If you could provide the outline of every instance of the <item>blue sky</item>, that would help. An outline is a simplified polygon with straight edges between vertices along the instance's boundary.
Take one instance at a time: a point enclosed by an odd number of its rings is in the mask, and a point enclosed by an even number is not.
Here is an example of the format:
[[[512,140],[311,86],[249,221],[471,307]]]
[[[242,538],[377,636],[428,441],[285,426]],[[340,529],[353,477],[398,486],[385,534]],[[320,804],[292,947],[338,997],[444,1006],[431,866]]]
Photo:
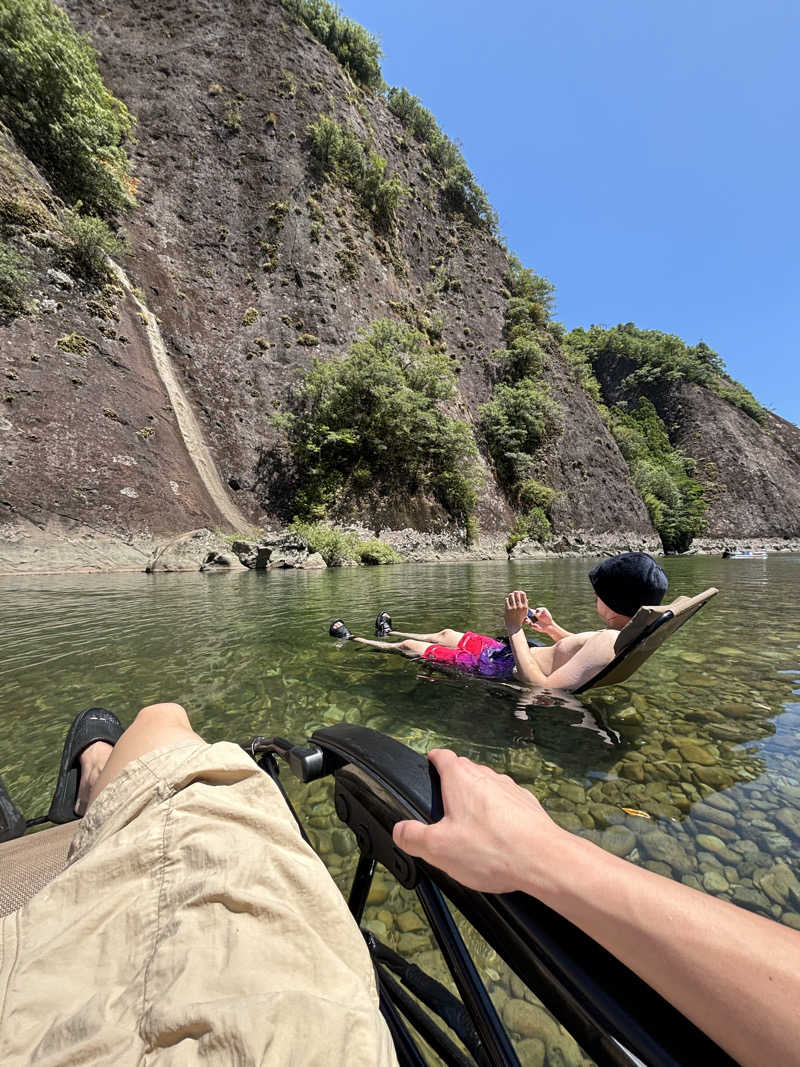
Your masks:
[[[385,80],[408,87],[434,114],[443,130],[462,144],[467,162],[491,198],[510,249],[557,285],[557,316],[569,327],[626,322],[676,333],[692,344],[702,338],[722,355],[731,374],[780,415],[800,424],[800,363],[796,317],[800,278],[799,162],[797,53],[800,48],[800,6],[792,0],[673,0],[669,5],[647,0],[457,0],[343,0],[342,11],[381,37]]]

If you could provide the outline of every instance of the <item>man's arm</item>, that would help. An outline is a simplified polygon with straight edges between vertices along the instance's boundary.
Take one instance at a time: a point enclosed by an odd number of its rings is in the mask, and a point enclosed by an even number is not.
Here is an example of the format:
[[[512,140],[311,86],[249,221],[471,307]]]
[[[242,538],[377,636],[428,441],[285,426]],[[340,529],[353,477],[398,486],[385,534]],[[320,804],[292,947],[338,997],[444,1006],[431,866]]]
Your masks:
[[[549,636],[556,643],[565,637],[573,636],[572,632],[568,631],[555,622],[549,610],[544,607],[539,607],[533,610],[533,617],[528,620],[530,626],[535,630]]]
[[[527,685],[573,690],[578,688],[609,663],[613,657],[613,642],[615,631],[599,631],[584,642],[566,662],[548,674],[543,671],[534,651],[528,645],[523,629],[528,610],[527,595],[521,591],[514,591],[507,596],[505,603],[505,622],[511,648],[514,655],[517,677]]]
[[[800,1065],[800,933],[621,860],[553,823],[530,792],[515,785],[512,780],[443,749],[428,754],[441,776],[445,818],[430,827],[414,820],[396,824],[393,837],[398,847],[437,866],[468,887],[488,892],[524,891],[536,897],[575,924],[631,968],[745,1067],[761,1067],[765,1064]]]

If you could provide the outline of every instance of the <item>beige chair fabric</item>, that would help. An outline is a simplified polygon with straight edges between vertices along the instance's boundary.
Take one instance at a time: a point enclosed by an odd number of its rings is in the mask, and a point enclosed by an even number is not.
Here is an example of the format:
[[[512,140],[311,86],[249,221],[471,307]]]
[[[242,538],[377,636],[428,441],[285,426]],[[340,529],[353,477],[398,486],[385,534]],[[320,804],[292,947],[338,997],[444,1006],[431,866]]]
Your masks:
[[[76,821],[27,835],[0,845],[0,916],[4,916],[22,907],[32,896],[49,883],[65,868],[69,847],[80,823]]]
[[[615,657],[611,664],[583,686],[576,692],[584,692],[591,688],[618,684],[628,679],[661,645],[699,610],[709,600],[718,593],[718,589],[712,587],[693,597],[680,596],[670,603],[656,606],[643,606],[620,633],[614,645]],[[668,613],[669,617],[650,634],[642,639],[647,629]]]

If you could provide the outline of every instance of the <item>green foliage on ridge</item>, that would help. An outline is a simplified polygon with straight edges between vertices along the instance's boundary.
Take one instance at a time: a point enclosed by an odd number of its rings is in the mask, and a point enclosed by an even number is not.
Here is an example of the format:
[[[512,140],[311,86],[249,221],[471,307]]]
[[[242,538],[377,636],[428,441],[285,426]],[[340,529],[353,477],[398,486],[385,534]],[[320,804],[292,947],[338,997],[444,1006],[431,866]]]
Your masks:
[[[283,7],[297,17],[337,59],[359,85],[373,93],[384,93],[389,108],[425,147],[429,157],[442,171],[441,191],[448,210],[463,214],[471,223],[486,225],[493,234],[497,232],[498,220],[485,192],[476,182],[459,148],[441,130],[432,114],[405,88],[387,87],[381,74],[380,60],[382,53],[378,39],[361,25],[348,18],[329,0],[281,0]]]
[[[566,340],[574,363],[595,367],[606,358],[622,358],[631,362],[636,368],[625,378],[625,388],[632,391],[641,386],[682,382],[693,382],[708,388],[723,399],[738,407],[757,422],[764,423],[766,412],[746,388],[729,377],[722,358],[702,341],[691,347],[677,336],[660,331],[640,329],[631,322],[608,329],[595,325],[586,330],[579,328],[570,332]]]
[[[48,0],[4,0],[0,7],[0,117],[28,156],[47,176],[56,190],[68,203],[82,202],[87,213],[108,217],[133,205],[133,182],[128,173],[128,161],[123,145],[134,123],[124,104],[107,91],[97,68],[97,54],[86,39],[75,32],[66,14]]]
[[[386,160],[370,150],[350,128],[325,115],[321,115],[308,129],[311,151],[321,176],[328,176],[351,189],[359,198],[363,206],[379,227],[387,228],[394,223],[399,203],[409,190],[398,176],[386,177]]]
[[[497,230],[498,220],[485,192],[476,182],[458,147],[441,130],[431,112],[422,105],[419,99],[404,88],[391,87],[387,90],[386,97],[389,109],[412,133],[416,140],[425,145],[429,158],[439,166],[443,172],[442,193],[447,207],[464,215],[472,223],[485,225],[495,234]]]
[[[696,462],[671,445],[665,426],[651,401],[643,397],[630,413],[618,407],[610,409],[610,428],[631,471],[632,478],[648,509],[652,521],[661,538],[665,551],[686,551],[694,537],[703,531],[705,526],[703,517],[707,506],[702,487],[694,476]]]
[[[358,83],[368,89],[378,91],[383,85],[380,63],[382,53],[378,39],[361,25],[343,15],[338,7],[326,0],[281,0],[283,7],[302,21],[316,38],[332,53]]]
[[[128,250],[127,242],[113,233],[105,221],[94,216],[84,216],[68,208],[63,214],[60,221],[62,232],[67,239],[68,245],[63,254],[71,271],[89,280],[102,281],[108,277],[107,257],[122,254]]]
[[[396,498],[425,494],[434,497],[455,522],[469,529],[476,501],[476,446],[467,425],[444,414],[441,405],[456,396],[455,378],[446,352],[429,344],[425,335],[396,322],[384,319],[376,321],[353,342],[344,358],[326,362],[315,360],[295,396],[294,411],[281,417],[297,466],[301,487],[296,499],[296,511],[301,520],[320,520],[343,502],[358,500],[375,493]]]

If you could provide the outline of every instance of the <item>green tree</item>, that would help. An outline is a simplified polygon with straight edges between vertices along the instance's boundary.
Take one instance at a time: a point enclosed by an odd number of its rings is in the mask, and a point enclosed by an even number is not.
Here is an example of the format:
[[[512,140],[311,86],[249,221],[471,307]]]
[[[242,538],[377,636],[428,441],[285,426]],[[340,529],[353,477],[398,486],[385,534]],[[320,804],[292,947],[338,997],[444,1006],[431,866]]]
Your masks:
[[[375,492],[397,499],[421,493],[433,496],[459,525],[466,526],[476,504],[476,447],[467,425],[446,415],[441,406],[455,397],[455,378],[446,353],[430,345],[426,336],[392,320],[378,320],[353,342],[344,358],[325,362],[315,359],[294,399],[293,411],[282,418],[298,469],[301,487],[297,497],[297,511],[301,519],[319,519],[334,511],[352,509],[364,496]]]
[[[56,190],[69,204],[81,200],[88,212],[105,218],[133,204],[133,183],[129,175],[127,157],[123,145],[134,123],[124,104],[105,88],[97,67],[97,54],[86,38],[76,34],[66,14],[48,0],[4,0],[0,6],[0,118],[10,128],[18,143],[47,176]]]
[[[332,53],[359,84],[370,90],[377,90],[383,86],[380,62],[382,53],[378,39],[362,26],[343,15],[338,8],[327,0],[281,0],[284,7],[302,21],[317,39]]]

